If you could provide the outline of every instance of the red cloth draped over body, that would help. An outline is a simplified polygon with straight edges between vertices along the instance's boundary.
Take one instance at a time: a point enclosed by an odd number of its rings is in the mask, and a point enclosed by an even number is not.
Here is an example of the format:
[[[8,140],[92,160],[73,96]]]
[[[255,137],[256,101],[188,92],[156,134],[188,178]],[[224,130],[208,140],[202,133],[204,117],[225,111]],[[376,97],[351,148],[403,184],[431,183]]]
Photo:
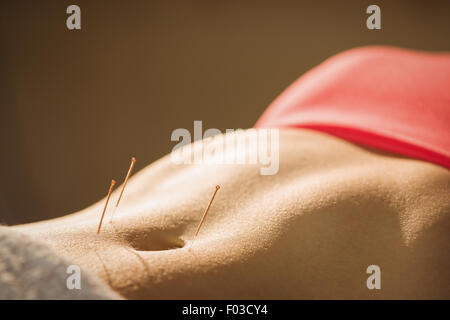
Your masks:
[[[343,52],[327,60],[298,79],[273,102],[256,123],[255,128],[269,127],[284,128],[286,127],[314,129],[360,144],[435,163],[450,169],[450,53],[430,53],[386,47],[364,47]]]

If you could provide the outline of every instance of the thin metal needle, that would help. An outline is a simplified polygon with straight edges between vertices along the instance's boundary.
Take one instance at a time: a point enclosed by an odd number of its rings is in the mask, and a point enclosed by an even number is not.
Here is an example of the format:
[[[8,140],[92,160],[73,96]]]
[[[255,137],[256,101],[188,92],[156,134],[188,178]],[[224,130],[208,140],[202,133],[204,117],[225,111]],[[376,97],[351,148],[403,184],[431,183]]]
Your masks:
[[[110,222],[112,222],[115,212],[119,204],[125,188],[127,184],[129,178],[133,169],[134,165],[136,161],[135,157],[132,157],[131,159],[131,163],[125,179],[123,185],[118,199],[115,205]]]
[[[116,182],[114,179],[111,182],[107,197],[107,198],[102,214],[99,224],[97,232],[97,234],[99,234],[101,229],[102,223],[107,207],[112,191],[114,186]]]
[[[213,201],[215,197],[217,192],[220,188],[220,187],[218,184],[215,188],[214,194],[213,195],[206,209],[198,226],[196,231],[194,239],[196,238],[202,225],[203,225],[205,219],[209,211]]]
[[[125,188],[132,171],[136,160],[133,156],[131,159],[131,163],[122,187],[120,195],[117,201],[115,206],[118,207],[119,204]]]

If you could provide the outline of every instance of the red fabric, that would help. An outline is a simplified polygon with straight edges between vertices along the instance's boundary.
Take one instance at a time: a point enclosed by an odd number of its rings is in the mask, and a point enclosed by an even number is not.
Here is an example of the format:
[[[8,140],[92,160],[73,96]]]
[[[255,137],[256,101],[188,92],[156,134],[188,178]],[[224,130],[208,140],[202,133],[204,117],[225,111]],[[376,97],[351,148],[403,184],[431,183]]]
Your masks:
[[[429,53],[386,47],[364,47],[347,51],[331,58],[302,76],[280,95],[268,108],[256,123],[255,127],[290,127],[315,129],[354,142],[407,156],[432,162],[450,169],[450,53]]]

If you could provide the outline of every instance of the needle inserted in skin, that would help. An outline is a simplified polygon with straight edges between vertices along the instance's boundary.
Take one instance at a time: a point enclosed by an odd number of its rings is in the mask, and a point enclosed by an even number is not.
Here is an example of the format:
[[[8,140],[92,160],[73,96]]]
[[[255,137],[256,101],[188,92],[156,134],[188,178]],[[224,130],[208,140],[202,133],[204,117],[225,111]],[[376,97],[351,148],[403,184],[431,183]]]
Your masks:
[[[114,216],[114,214],[119,204],[125,188],[132,171],[136,160],[133,156],[131,159],[131,163],[125,179],[123,185],[118,199],[115,205],[115,207],[110,221],[111,223]]]
[[[209,210],[215,197],[217,192],[220,188],[220,187],[218,184],[215,189],[214,193],[208,205],[197,228],[194,239],[196,238],[202,225],[203,224]]]
[[[128,180],[130,176],[133,169],[134,165],[136,161],[136,160],[133,156],[131,159],[131,163],[125,179],[122,187],[120,195],[115,206],[116,207],[118,207],[119,204],[123,193],[126,186]]]
[[[104,215],[106,211],[109,200],[114,186],[116,182],[114,179],[111,182],[107,197],[106,201],[102,214],[99,224],[97,232],[97,234],[99,234],[101,229],[102,223],[104,216]]]

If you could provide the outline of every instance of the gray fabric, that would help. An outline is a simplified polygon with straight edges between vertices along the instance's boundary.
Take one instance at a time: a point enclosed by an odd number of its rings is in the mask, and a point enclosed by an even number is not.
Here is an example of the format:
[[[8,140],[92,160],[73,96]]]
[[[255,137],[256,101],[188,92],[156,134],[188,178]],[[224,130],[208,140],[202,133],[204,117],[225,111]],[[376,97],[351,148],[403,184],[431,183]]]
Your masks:
[[[85,270],[81,270],[81,289],[68,289],[67,284],[67,278],[72,275],[67,273],[68,266],[75,264],[59,256],[48,246],[33,239],[19,232],[6,227],[0,227],[0,299],[118,299],[122,298]]]

